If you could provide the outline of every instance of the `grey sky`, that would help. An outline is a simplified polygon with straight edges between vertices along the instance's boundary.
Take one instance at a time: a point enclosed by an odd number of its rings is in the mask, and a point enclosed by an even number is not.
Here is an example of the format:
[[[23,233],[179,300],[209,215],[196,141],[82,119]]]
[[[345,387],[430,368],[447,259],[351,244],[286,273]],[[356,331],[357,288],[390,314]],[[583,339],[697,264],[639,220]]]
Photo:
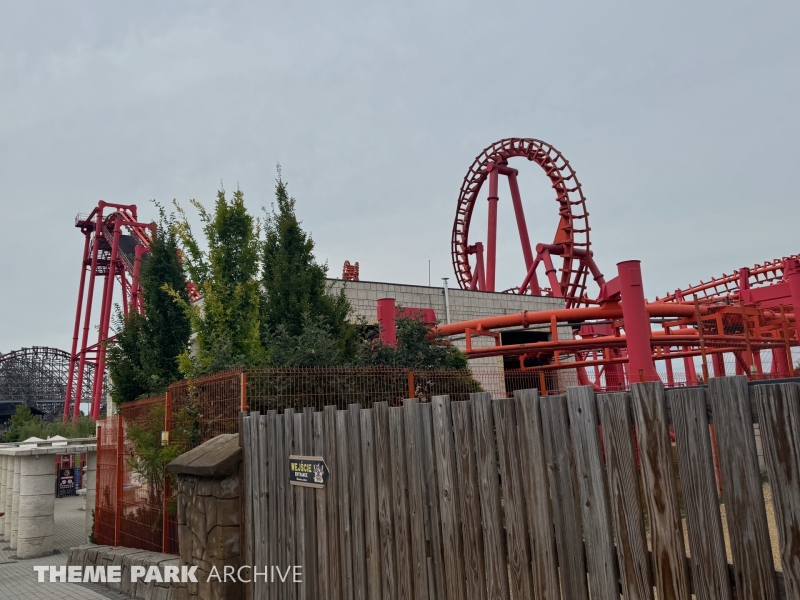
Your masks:
[[[315,238],[318,256],[339,276],[343,260],[360,261],[362,279],[425,284],[429,258],[434,283],[451,274],[449,243],[458,190],[467,168],[483,147],[505,136],[542,138],[562,151],[577,171],[588,199],[596,261],[605,273],[614,275],[616,261],[641,258],[649,297],[756,262],[798,252],[797,166],[800,162],[800,48],[798,3],[746,2],[621,3],[443,2],[363,3],[309,0],[279,3],[174,1],[166,2],[6,2],[0,22],[0,352],[34,344],[70,348],[83,239],[73,227],[74,214],[91,210],[98,199],[139,205],[142,217],[155,216],[148,199],[212,202],[221,179],[229,191],[240,185],[253,212],[271,201],[277,161],[297,200],[299,216]],[[522,187],[533,241],[551,241],[557,222],[554,198],[533,165],[521,164]],[[523,265],[507,200],[501,207],[500,285],[518,285]]]

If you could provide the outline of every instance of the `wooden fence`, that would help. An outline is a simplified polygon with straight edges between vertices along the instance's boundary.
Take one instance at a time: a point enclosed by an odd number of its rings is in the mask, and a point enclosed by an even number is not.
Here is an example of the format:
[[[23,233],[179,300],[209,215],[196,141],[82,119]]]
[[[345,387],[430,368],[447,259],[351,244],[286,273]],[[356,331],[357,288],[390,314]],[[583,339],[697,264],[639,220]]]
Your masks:
[[[536,390],[517,391],[513,398],[493,400],[483,392],[457,403],[442,395],[425,404],[411,399],[400,408],[377,402],[370,410],[354,405],[348,409],[242,415],[240,433],[245,451],[245,561],[252,565],[303,565],[302,584],[256,582],[247,588],[250,599],[506,600],[511,599],[690,599],[800,599],[800,385],[793,383],[751,385],[742,377],[712,379],[708,387],[664,390],[660,383],[634,384],[630,392],[595,394],[590,387],[568,388],[566,395],[539,396]],[[323,456],[332,474],[324,490],[290,486],[288,472],[291,454]],[[775,569],[752,423],[760,423],[783,571]],[[709,424],[714,425],[724,500],[718,497]],[[727,512],[728,536],[724,534],[720,506]],[[688,531],[688,548],[682,522]]]

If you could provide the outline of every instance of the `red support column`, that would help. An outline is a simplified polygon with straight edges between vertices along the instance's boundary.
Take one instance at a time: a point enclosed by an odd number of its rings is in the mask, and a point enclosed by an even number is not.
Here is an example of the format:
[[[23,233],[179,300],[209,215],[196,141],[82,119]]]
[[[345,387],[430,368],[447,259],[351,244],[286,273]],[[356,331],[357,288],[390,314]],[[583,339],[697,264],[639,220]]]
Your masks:
[[[72,396],[74,378],[76,365],[75,364],[80,328],[82,305],[85,289],[85,285],[89,247],[89,234],[85,234],[85,241],[81,266],[81,274],[80,278],[78,300],[69,366],[68,381],[65,396],[65,401],[62,418],[63,423],[67,423],[69,416],[69,412]]]
[[[395,346],[397,342],[396,335],[396,312],[395,299],[391,298],[384,298],[377,301],[377,316],[380,329],[380,339],[383,344]]]
[[[494,164],[489,164],[489,171],[488,223],[487,240],[487,251],[485,275],[486,281],[486,291],[495,291],[496,272],[496,247],[497,225],[498,183],[498,170]]]
[[[101,316],[98,351],[98,356],[92,402],[92,418],[97,419],[99,415],[105,369],[106,343],[108,339],[108,333],[113,302],[113,290],[116,273],[116,265],[122,228],[119,218],[115,224],[113,241],[111,251],[110,264],[106,282],[106,289],[104,293],[103,312]]]
[[[723,353],[713,353],[712,356],[712,362],[714,377],[725,377],[726,373]]]
[[[513,205],[525,263],[526,269],[530,269],[534,261],[528,232],[522,203],[517,180],[517,171],[514,169],[507,169],[508,173],[507,176]]]
[[[629,378],[631,382],[644,381],[659,381],[652,357],[651,342],[651,331],[649,318],[646,307],[641,275],[640,260],[618,262],[618,269],[625,331],[627,343]]]
[[[102,216],[104,204],[101,200],[98,208],[94,233],[92,237],[93,242],[92,253],[92,259],[90,267],[89,284],[88,288],[80,357],[77,377],[75,399],[73,409],[73,422],[77,421],[80,411],[80,405],[83,395],[83,380],[85,369],[85,365],[87,358],[87,349],[92,307],[93,299],[94,286],[96,278],[99,244],[100,240],[98,239],[102,226]]]

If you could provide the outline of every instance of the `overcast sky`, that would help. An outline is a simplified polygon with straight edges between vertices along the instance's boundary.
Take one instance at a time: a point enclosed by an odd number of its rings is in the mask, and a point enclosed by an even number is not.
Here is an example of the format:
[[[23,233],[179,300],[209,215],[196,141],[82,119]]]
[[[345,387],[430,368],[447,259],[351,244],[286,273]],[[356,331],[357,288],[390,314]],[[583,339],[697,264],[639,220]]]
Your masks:
[[[343,260],[360,261],[362,279],[427,285],[430,259],[434,285],[452,274],[449,243],[460,183],[474,157],[491,142],[510,136],[539,138],[561,150],[577,171],[587,197],[596,260],[605,274],[615,274],[617,261],[641,258],[648,298],[745,265],[799,252],[797,170],[800,163],[800,10],[798,3],[746,2],[623,3],[575,2],[417,2],[379,3],[307,0],[288,2],[40,2],[5,3],[0,26],[0,352],[38,344],[70,349],[83,238],[73,226],[75,214],[90,211],[98,200],[137,204],[143,219],[155,217],[150,199],[212,202],[221,180],[229,191],[240,185],[254,214],[271,201],[279,161],[305,227],[313,233],[318,257],[339,277]],[[520,178],[533,242],[551,242],[557,223],[556,202],[539,168],[522,160]],[[517,286],[525,273],[507,195],[502,199],[498,286]]]

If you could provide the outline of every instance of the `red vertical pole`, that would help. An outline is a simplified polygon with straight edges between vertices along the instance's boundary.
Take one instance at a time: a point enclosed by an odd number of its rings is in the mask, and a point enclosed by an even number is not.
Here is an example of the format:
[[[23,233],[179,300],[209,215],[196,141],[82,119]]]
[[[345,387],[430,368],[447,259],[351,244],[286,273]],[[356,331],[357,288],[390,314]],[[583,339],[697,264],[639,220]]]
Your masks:
[[[380,329],[380,338],[381,342],[387,345],[396,345],[396,312],[395,299],[391,298],[384,298],[377,301],[377,316]]]
[[[618,262],[618,268],[625,332],[626,336],[629,371],[629,378],[631,382],[642,381],[659,381],[652,357],[651,342],[651,331],[650,322],[646,307],[641,275],[640,260]]]
[[[106,289],[104,293],[103,311],[101,316],[98,351],[98,356],[93,393],[92,408],[92,418],[98,419],[102,394],[105,366],[106,343],[108,338],[108,332],[113,300],[113,290],[116,271],[116,264],[121,233],[121,224],[119,219],[116,219],[113,241],[111,251],[110,264],[106,282]]]
[[[476,258],[479,272],[476,272],[478,288],[482,291],[486,291],[485,266],[484,248],[482,243],[478,242],[476,245]]]
[[[166,554],[169,553],[169,531],[168,506],[170,491],[170,482],[169,475],[165,469],[164,474],[164,487],[162,503],[162,552]],[[171,415],[172,409],[171,396],[171,392],[167,391],[165,395],[165,445],[170,445],[169,434],[171,430]]]
[[[489,164],[489,176],[488,219],[486,268],[485,272],[486,282],[486,291],[495,291],[496,261],[497,212],[498,196],[498,170],[494,164]]]
[[[240,411],[245,413],[248,409],[247,398],[247,372],[243,371],[240,376]]]
[[[124,509],[124,492],[123,481],[124,459],[124,429],[121,411],[116,414],[117,424],[117,448],[116,489],[116,504],[114,528],[114,546],[119,546],[121,541],[121,516]]]
[[[79,363],[76,385],[75,399],[73,409],[73,422],[77,421],[80,410],[80,404],[83,394],[83,379],[87,357],[87,348],[94,290],[100,241],[99,237],[102,226],[102,216],[104,204],[102,200],[98,205],[95,227],[93,238],[92,257],[90,268],[89,282],[81,346],[81,353]]]
[[[674,375],[672,363],[672,359],[667,358],[665,361],[665,364],[667,376],[667,385],[670,389],[675,387]],[[664,347],[664,355],[669,355],[670,351],[670,347]]]
[[[85,234],[85,241],[81,265],[81,274],[80,278],[78,299],[69,366],[68,381],[65,396],[65,403],[61,422],[66,423],[69,417],[69,412],[72,395],[75,370],[75,362],[78,344],[83,299],[85,290],[85,284],[89,246],[89,234]]]
[[[96,430],[96,434],[97,446],[95,464],[95,487],[97,491],[101,488],[101,462],[100,458],[103,451],[103,426],[98,424]],[[94,539],[97,540],[98,536],[99,523],[101,522],[100,513],[100,500],[103,494],[97,493],[95,494],[94,519],[94,530],[93,528]],[[87,456],[87,472],[88,470],[88,454]]]
[[[723,353],[713,353],[712,356],[712,363],[714,375],[716,377],[724,377],[726,373]]]
[[[508,180],[519,234],[522,246],[523,255],[525,260],[526,270],[530,269],[534,260],[525,218],[515,170],[510,169],[508,173]]]

